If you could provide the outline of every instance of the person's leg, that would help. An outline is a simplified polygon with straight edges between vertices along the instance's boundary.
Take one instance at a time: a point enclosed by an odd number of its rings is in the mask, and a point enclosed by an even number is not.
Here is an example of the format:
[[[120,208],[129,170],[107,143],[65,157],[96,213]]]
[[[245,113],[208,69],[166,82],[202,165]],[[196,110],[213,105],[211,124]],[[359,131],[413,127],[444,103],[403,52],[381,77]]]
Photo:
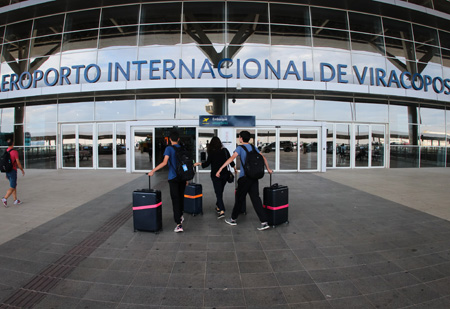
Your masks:
[[[213,176],[215,177],[211,177],[216,197],[216,204],[220,211],[225,211],[225,209],[223,199],[223,192],[226,181],[226,179],[224,184],[224,180],[220,178]]]
[[[250,183],[248,178],[244,176],[238,179],[238,186],[236,192],[235,200],[235,204],[233,208],[231,219],[235,220],[238,218],[239,214],[241,211],[241,206],[246,197],[246,196],[248,192]]]
[[[180,220],[183,215],[184,211],[184,197],[186,185],[186,182],[184,181],[180,181],[182,182],[178,182],[178,196],[180,197],[179,202],[179,206],[178,204],[180,215]]]
[[[174,180],[169,180],[170,195],[171,197],[173,208],[173,214],[174,220],[177,225],[181,224],[182,208],[180,206],[182,202],[181,200],[180,202],[180,189],[179,182],[178,182]],[[184,196],[183,194],[183,198],[184,200]]]
[[[256,213],[261,223],[267,223],[268,218],[265,210],[263,207],[261,199],[259,193],[259,184],[258,180],[253,180],[251,184],[249,186],[249,195]]]

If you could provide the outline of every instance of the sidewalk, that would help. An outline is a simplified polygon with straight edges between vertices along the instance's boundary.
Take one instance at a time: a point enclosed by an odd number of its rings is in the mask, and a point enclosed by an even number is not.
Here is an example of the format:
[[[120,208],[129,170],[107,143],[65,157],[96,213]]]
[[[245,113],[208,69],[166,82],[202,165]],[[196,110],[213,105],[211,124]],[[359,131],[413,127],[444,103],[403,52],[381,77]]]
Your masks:
[[[288,185],[290,190],[289,224],[265,231],[257,231],[258,221],[249,201],[248,215],[238,217],[238,225],[233,227],[215,218],[213,188],[208,174],[202,174],[204,215],[193,217],[187,214],[183,233],[175,234],[167,182],[164,174],[158,173],[151,182],[163,192],[163,231],[157,234],[133,231],[131,215],[131,191],[148,186],[148,178],[143,175],[108,170],[48,171],[28,171],[25,177],[19,176],[19,198],[25,201],[23,205],[0,209],[1,244],[0,252],[0,308],[225,308],[450,308],[450,209],[447,195],[450,169],[377,169],[373,170],[332,170],[325,173],[277,173],[273,181]],[[227,185],[225,201],[229,215],[233,201],[234,186]],[[268,176],[260,182],[261,187],[268,185]]]

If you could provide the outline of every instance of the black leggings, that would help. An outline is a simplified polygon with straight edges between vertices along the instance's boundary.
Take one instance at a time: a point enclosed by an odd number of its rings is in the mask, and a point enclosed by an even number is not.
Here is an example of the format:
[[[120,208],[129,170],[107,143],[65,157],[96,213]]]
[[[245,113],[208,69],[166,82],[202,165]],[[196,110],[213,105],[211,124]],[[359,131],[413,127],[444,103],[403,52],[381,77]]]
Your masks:
[[[181,218],[183,214],[184,210],[184,194],[186,185],[186,181],[178,181],[173,179],[169,181],[170,195],[172,200],[174,220],[176,224],[181,224]]]
[[[216,205],[220,210],[221,211],[225,211],[225,206],[223,200],[223,196],[224,188],[227,182],[228,181],[224,178],[219,178],[214,175],[215,176],[211,176],[211,178],[213,185],[216,197]]]

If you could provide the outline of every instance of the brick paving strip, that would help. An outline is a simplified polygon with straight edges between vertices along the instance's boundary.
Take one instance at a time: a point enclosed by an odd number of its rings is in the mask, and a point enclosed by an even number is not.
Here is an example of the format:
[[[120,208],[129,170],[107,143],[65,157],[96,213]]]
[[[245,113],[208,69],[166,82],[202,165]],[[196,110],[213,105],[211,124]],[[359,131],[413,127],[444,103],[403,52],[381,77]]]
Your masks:
[[[68,251],[59,259],[47,267],[22,287],[17,290],[0,305],[0,309],[13,308],[31,308],[42,300],[52,288],[56,286],[61,280],[65,278],[84,260],[89,256],[127,221],[132,217],[132,209],[130,204],[116,215],[74,247]]]

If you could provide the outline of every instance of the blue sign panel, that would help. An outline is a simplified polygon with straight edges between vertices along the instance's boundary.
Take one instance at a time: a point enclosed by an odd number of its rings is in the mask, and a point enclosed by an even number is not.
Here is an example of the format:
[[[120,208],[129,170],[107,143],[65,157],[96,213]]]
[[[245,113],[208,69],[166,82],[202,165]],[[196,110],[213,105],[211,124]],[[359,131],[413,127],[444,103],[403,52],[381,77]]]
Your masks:
[[[199,118],[199,125],[205,127],[255,127],[255,116],[240,116],[218,115],[213,116],[211,115],[200,115]]]

